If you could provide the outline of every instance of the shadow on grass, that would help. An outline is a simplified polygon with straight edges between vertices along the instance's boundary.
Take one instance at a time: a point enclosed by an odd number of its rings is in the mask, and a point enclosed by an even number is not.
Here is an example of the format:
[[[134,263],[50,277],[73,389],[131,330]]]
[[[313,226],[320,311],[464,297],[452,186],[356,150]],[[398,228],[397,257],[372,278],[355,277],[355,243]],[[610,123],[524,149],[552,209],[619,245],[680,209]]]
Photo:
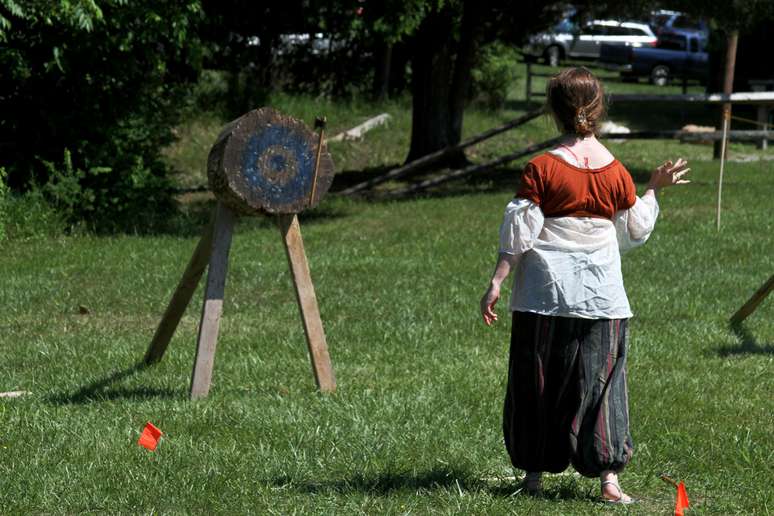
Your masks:
[[[462,196],[483,193],[507,192],[514,193],[518,188],[522,167],[496,167],[461,178],[451,180],[434,187],[404,194],[397,194],[393,193],[425,180],[444,175],[450,170],[438,170],[426,173],[421,176],[413,176],[407,180],[396,184],[393,189],[384,189],[368,190],[354,194],[353,198],[365,199],[371,202],[395,202],[412,201],[418,198],[432,198],[436,199]]]
[[[346,479],[324,481],[305,481],[299,482],[287,477],[280,477],[272,481],[275,486],[289,487],[305,493],[335,492],[340,494],[356,492],[367,493],[384,496],[396,491],[416,491],[421,489],[432,490],[452,487],[456,489],[458,484],[461,489],[465,489],[465,473],[455,469],[445,469],[445,468],[416,473],[396,473],[386,472],[379,475],[369,476],[358,474]]]
[[[482,193],[510,192],[515,193],[518,188],[522,171],[521,163],[525,163],[529,158],[523,158],[511,164],[487,169],[462,177],[449,180],[438,185],[418,191],[400,194],[393,193],[420,183],[425,180],[443,176],[453,171],[446,169],[427,170],[393,182],[394,189],[383,189],[367,190],[357,193],[354,197],[374,202],[411,201],[417,198],[447,198]],[[360,176],[360,172],[347,172],[351,177],[337,187],[335,191],[340,191],[352,185],[377,176],[389,171],[392,167],[378,167],[379,174],[374,174],[371,169],[367,176]],[[652,170],[638,167],[629,169],[635,184],[646,184],[650,179]],[[658,163],[653,163],[654,168]]]
[[[111,236],[117,234],[129,234],[147,236],[170,236],[183,238],[200,237],[209,222],[216,206],[216,200],[209,191],[205,190],[180,195],[177,199],[177,210],[163,220],[143,227],[130,227],[123,231],[96,233],[106,236]],[[312,210],[307,210],[299,214],[299,219],[305,224],[317,224],[337,219],[348,215],[347,211],[340,206],[333,207],[323,202]],[[270,214],[256,213],[252,215],[239,215],[236,230],[241,231],[245,229],[276,227],[276,217]]]
[[[357,184],[373,179],[401,166],[402,165],[397,163],[393,165],[385,165],[370,167],[360,170],[348,170],[335,173],[333,182],[330,189],[330,193],[335,193],[346,189]]]
[[[770,344],[760,344],[751,332],[745,327],[743,323],[729,325],[731,330],[740,342],[740,346],[724,346],[718,349],[718,354],[723,357],[738,355],[774,354],[774,345]]]
[[[404,491],[409,492],[443,490],[451,490],[455,492],[486,492],[494,496],[501,497],[523,496],[535,498],[520,489],[519,482],[506,479],[497,479],[497,486],[487,479],[471,479],[467,473],[455,468],[440,468],[416,473],[397,473],[387,472],[370,476],[359,474],[341,480],[296,481],[286,476],[276,478],[271,482],[274,487],[293,489],[306,494],[331,493],[341,494],[354,493],[364,493],[377,496],[386,496],[392,493]],[[594,499],[590,494],[581,492],[575,484],[562,483],[555,488],[549,489],[537,497],[542,499],[583,500]]]
[[[713,126],[718,124],[719,112],[717,107],[713,108],[699,104],[683,104],[673,103],[666,106],[661,102],[630,102],[620,101],[611,103],[609,107],[609,119],[630,128],[632,130],[653,130],[658,128],[666,130],[677,130],[687,124],[692,124],[704,126]]]
[[[161,398],[179,398],[185,396],[185,391],[176,389],[161,389],[148,387],[128,388],[114,385],[149,367],[143,362],[139,362],[123,370],[117,371],[83,386],[74,392],[57,394],[48,397],[47,402],[58,405],[85,404],[97,402],[117,400],[138,401]]]

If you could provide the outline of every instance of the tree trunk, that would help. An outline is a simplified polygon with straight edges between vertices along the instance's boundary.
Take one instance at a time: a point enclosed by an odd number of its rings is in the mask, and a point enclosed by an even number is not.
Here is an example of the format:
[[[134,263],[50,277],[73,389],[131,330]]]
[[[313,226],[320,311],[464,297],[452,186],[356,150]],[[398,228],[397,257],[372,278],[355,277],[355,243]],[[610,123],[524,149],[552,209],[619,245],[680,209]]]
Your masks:
[[[393,46],[385,41],[381,41],[376,44],[376,56],[374,74],[374,80],[372,90],[372,96],[375,101],[382,101],[387,99],[389,95],[390,77],[390,72],[392,64],[392,54]]]
[[[729,95],[732,93],[733,89],[735,66],[738,38],[738,29],[728,33],[725,62],[725,69],[723,87],[723,93]],[[730,125],[731,107],[731,103],[725,103],[722,108],[720,121],[721,125],[720,130],[723,130],[723,125],[727,118]],[[716,141],[714,145],[713,154],[713,159],[718,159],[721,157],[722,147],[727,143],[723,141]]]
[[[411,161],[455,143],[450,138],[449,130],[451,120],[448,105],[452,68],[452,46],[453,14],[448,6],[439,11],[433,9],[422,22],[416,34],[415,51],[412,60],[412,126],[411,143],[407,161]]]
[[[450,98],[451,118],[451,125],[450,130],[455,144],[461,140],[463,118],[465,103],[469,92],[472,79],[471,71],[475,64],[479,43],[479,32],[482,22],[480,15],[482,8],[469,0],[464,2],[464,8],[460,34],[460,41],[455,64]]]
[[[417,32],[412,61],[412,96],[413,100],[411,145],[407,162],[457,143],[461,140],[465,98],[471,77],[471,69],[476,53],[477,31],[480,19],[472,2],[466,0],[461,26],[459,43],[454,40],[456,13],[447,5],[439,10],[434,10],[425,17]],[[444,166],[460,167],[468,163],[463,151],[449,157]]]

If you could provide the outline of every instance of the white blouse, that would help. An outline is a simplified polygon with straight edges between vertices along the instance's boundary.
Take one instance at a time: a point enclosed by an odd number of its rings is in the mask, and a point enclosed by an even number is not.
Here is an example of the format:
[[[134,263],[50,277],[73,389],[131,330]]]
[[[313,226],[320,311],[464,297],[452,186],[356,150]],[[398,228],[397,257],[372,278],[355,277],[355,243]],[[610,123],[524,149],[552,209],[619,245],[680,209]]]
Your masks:
[[[500,252],[520,257],[514,269],[514,283],[510,305],[511,311],[522,311],[565,317],[618,319],[632,316],[621,273],[620,254],[644,243],[653,230],[660,209],[654,195],[637,199],[631,208],[617,212],[612,220],[588,217],[563,217],[545,218],[539,206],[528,199],[516,198],[507,205],[503,222],[500,229]]]

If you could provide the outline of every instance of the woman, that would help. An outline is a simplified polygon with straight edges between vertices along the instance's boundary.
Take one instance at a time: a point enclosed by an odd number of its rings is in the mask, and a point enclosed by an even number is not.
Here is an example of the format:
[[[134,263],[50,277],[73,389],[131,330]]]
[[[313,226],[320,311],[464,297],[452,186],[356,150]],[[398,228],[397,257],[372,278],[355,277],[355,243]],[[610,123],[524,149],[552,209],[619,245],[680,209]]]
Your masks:
[[[479,305],[485,324],[490,325],[498,319],[494,310],[503,280],[514,270],[514,282],[511,299],[512,327],[507,391],[505,401],[503,427],[506,447],[514,466],[526,471],[524,486],[529,493],[540,492],[542,472],[562,472],[570,463],[584,476],[600,478],[602,499],[616,503],[631,503],[632,498],[623,492],[616,477],[632,457],[633,446],[629,431],[626,368],[628,320],[632,315],[624,288],[620,265],[620,253],[646,242],[658,216],[657,192],[663,187],[690,182],[682,178],[689,171],[686,160],[668,161],[654,171],[644,195],[638,198],[630,174],[594,136],[605,113],[603,88],[598,79],[585,68],[570,68],[551,79],[547,86],[547,107],[565,138],[558,147],[531,160],[524,169],[520,189],[507,207],[500,231],[499,257],[491,282]]]

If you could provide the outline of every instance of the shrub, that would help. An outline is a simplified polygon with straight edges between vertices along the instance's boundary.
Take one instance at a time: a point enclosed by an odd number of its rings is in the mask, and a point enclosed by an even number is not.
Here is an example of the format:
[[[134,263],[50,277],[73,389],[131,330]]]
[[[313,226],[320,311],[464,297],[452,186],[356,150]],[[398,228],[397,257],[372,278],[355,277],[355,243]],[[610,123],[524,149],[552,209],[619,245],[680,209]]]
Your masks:
[[[43,192],[36,188],[31,190],[24,194],[13,194],[6,182],[6,171],[0,167],[0,242],[8,240],[22,240],[60,234],[65,231],[66,225],[63,218],[45,198]]]
[[[500,109],[504,106],[509,90],[516,78],[516,71],[518,55],[515,49],[503,42],[496,42],[483,47],[478,64],[472,71],[472,96],[474,101],[492,110]]]
[[[31,190],[22,194],[16,194],[10,193],[6,199],[5,213],[6,217],[5,232],[7,241],[28,240],[49,237],[55,237],[62,234],[69,229],[73,230],[73,226],[67,224],[63,217],[58,213],[44,197],[40,190]]]
[[[172,130],[180,116],[186,95],[200,68],[201,52],[197,31],[202,12],[198,0],[169,2],[110,0],[86,3],[94,8],[75,17],[72,7],[82,2],[60,1],[22,3],[0,27],[0,67],[4,71],[0,87],[0,139],[4,152],[0,154],[0,166],[7,167],[9,185],[17,192],[37,186],[45,199],[51,200],[69,221],[82,220],[97,228],[132,228],[151,212],[165,210],[171,203],[165,168],[160,156],[161,148],[173,140]]]

